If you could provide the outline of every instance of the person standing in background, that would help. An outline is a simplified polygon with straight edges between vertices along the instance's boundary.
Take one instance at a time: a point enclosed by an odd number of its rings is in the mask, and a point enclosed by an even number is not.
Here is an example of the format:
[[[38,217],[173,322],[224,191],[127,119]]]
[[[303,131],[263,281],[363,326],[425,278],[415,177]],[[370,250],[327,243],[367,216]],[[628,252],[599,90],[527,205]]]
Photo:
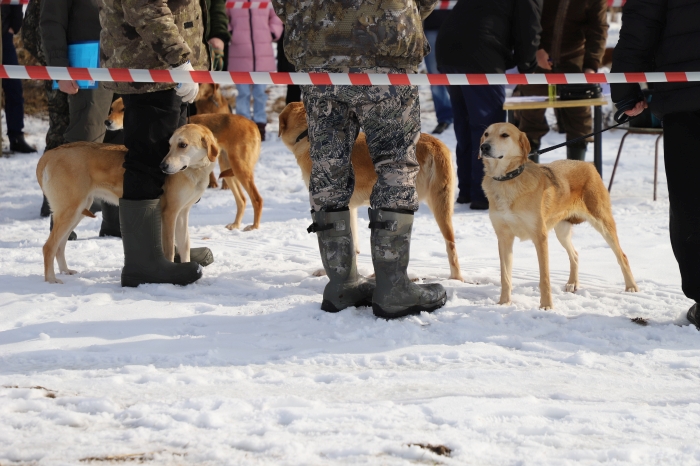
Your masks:
[[[542,0],[460,0],[443,24],[439,32],[436,45],[438,67],[442,73],[503,73],[516,65],[521,73],[534,72],[536,65],[536,54],[540,39],[540,16],[542,9]],[[456,202],[462,204],[470,203],[470,209],[481,210],[489,209],[488,201],[481,186],[484,174],[482,161],[478,156],[481,135],[490,124],[506,121],[506,114],[503,108],[505,98],[505,87],[501,85],[468,86],[448,86],[454,117],[454,128],[457,141],[456,155],[459,194]]]
[[[272,42],[279,40],[283,32],[283,24],[272,9],[228,9],[229,27],[231,34],[231,41],[229,46],[228,71],[249,72],[261,71],[266,72],[275,71],[276,67]],[[253,110],[252,120],[257,124],[263,141],[265,140],[265,130],[267,122],[266,105],[267,100],[266,85],[262,84],[240,84],[236,86],[238,93],[236,100],[236,113],[250,119],[251,93],[252,88]]]
[[[537,73],[555,72],[560,73],[595,73],[601,65],[606,45],[608,27],[607,16],[607,0],[544,0],[541,23],[542,27],[542,36],[537,55]],[[589,134],[592,130],[591,108],[587,107],[564,108],[555,110],[561,131],[566,132],[566,139],[569,140]],[[542,138],[550,129],[545,117],[545,109],[519,111],[520,122],[519,129],[527,134],[533,153],[540,148]],[[582,141],[567,146],[567,159],[584,160],[587,148],[587,141]],[[520,96],[546,96],[548,92],[548,85],[519,85]]]
[[[432,74],[439,73],[436,58],[436,43],[439,30],[441,26],[450,13],[448,10],[435,10],[423,21],[423,28],[431,49],[430,53],[424,58],[428,73]],[[437,85],[431,85],[431,92],[438,124],[432,132],[432,134],[441,134],[453,124],[453,116],[449,93],[447,86]]]
[[[7,120],[7,133],[11,152],[28,153],[36,152],[36,148],[29,145],[25,140],[23,132],[24,124],[24,104],[22,83],[21,79],[6,79],[1,81],[5,100],[5,113]],[[15,34],[19,33],[22,27],[23,13],[21,5],[2,5],[0,9],[2,21],[2,65],[19,65],[18,59],[13,40]]]

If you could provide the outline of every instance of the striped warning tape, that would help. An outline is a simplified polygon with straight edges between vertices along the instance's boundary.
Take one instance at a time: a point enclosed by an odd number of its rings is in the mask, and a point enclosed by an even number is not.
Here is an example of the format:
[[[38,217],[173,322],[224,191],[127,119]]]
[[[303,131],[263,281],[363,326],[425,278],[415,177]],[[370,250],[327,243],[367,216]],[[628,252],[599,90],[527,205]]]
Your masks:
[[[647,83],[670,82],[700,82],[700,72],[599,73],[501,74],[371,74],[349,73],[284,73],[205,71],[126,69],[48,67],[38,66],[0,65],[0,78],[7,79],[62,80],[82,80],[112,82],[130,82],[163,83],[184,82],[230,84],[361,85],[497,85],[520,84],[566,84],[589,83]]]
[[[272,8],[272,3],[264,1],[257,2],[243,1],[228,1],[225,6],[230,9],[263,9]],[[453,9],[457,2],[458,1],[452,0],[448,1],[444,0],[439,2],[435,9],[442,10],[448,10]],[[0,0],[0,5],[23,5],[28,4],[29,0]],[[608,0],[608,5],[611,7],[622,7],[626,0]]]

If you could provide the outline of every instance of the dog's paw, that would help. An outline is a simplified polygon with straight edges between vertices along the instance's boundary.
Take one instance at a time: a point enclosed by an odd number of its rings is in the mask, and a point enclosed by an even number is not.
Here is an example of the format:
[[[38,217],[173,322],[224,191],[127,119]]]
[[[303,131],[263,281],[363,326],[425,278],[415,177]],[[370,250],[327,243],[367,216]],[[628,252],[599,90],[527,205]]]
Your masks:
[[[572,293],[577,291],[578,289],[578,284],[576,283],[567,283],[565,286],[565,290],[566,292],[570,292]]]
[[[456,280],[462,282],[464,282],[465,281],[461,275],[462,274],[458,274],[456,275],[452,275],[448,278],[451,280]]]
[[[52,278],[54,279],[48,279],[45,281],[51,284],[62,284],[64,283],[60,280],[56,278]]]
[[[313,276],[318,277],[326,276],[326,271],[323,269],[318,269],[312,273]]]
[[[245,231],[250,231],[258,229],[258,227],[254,225],[249,225],[242,230]]]
[[[627,287],[626,288],[625,292],[638,292],[640,291],[639,287],[635,284],[633,286]]]
[[[66,275],[73,275],[78,273],[78,271],[70,269],[65,269],[67,270],[63,270],[59,273]]]
[[[511,300],[509,299],[501,298],[498,303],[500,305],[511,305]]]
[[[545,311],[552,310],[553,308],[553,304],[551,303],[541,303],[540,305],[540,309]]]
[[[227,224],[225,227],[229,230],[241,229],[240,228],[240,224],[238,223],[230,223],[232,224]]]
[[[217,188],[219,186],[217,182],[213,181],[209,183],[208,188],[211,189]]]

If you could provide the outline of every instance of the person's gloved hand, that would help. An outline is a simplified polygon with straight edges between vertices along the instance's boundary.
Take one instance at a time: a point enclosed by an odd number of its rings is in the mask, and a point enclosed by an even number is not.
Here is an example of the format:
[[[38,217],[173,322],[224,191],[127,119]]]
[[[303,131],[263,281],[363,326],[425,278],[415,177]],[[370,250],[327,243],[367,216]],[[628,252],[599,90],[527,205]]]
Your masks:
[[[643,93],[639,92],[637,95],[615,103],[618,110],[614,115],[614,119],[617,123],[621,124],[626,122],[642,113],[642,111],[648,107],[646,99]]]
[[[212,59],[212,71],[222,71],[224,68],[224,44],[222,40],[218,38],[213,38],[208,41]]]
[[[193,103],[198,93],[199,87],[197,83],[183,82],[179,83],[175,90],[178,96],[182,97],[183,102],[188,103]],[[183,64],[176,67],[172,68],[172,70],[194,71],[194,69],[189,61]]]

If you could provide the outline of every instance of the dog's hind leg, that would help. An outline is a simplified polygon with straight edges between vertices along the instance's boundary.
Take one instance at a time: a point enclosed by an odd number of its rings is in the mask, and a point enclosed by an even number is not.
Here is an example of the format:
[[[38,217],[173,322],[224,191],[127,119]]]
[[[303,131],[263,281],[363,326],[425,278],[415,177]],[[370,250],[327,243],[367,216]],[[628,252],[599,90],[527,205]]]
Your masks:
[[[579,289],[578,268],[578,254],[573,245],[571,240],[573,227],[572,223],[565,220],[555,225],[554,230],[559,241],[567,252],[570,262],[570,276],[565,288],[567,292],[574,292]]]
[[[452,216],[453,212],[451,199],[444,195],[444,199],[439,198],[430,204],[431,210],[443,236],[445,243],[448,260],[450,268],[450,279],[464,281],[460,269],[458,256],[456,248],[455,237],[452,221]]]
[[[590,223],[603,237],[613,251],[620,267],[625,281],[625,291],[632,292],[638,292],[639,288],[636,283],[632,274],[627,257],[622,250],[620,246],[616,230],[616,226],[611,211],[608,215],[604,215],[597,219],[591,219]]]
[[[232,176],[224,178],[235,199],[237,209],[235,219],[233,223],[226,225],[227,229],[231,230],[240,228],[246,205],[246,199],[239,182],[238,182],[237,178]]]
[[[55,254],[60,273],[68,275],[72,275],[77,273],[77,271],[69,269],[65,257],[65,250],[68,238],[71,232],[79,223],[83,216],[81,208],[79,211],[71,212],[63,212],[59,215],[54,215],[54,229],[52,232],[56,231],[58,238],[58,242]],[[60,281],[56,281],[57,283],[61,283]]]
[[[359,255],[360,251],[358,235],[358,226],[357,219],[358,221],[357,212],[357,207],[349,207],[350,215],[351,229],[354,246],[355,253]]]
[[[254,210],[254,219],[253,224],[244,228],[244,231],[248,231],[259,228],[263,206],[263,200],[258,191],[254,181],[254,177],[252,172],[243,172],[240,177],[237,177],[241,184],[241,185],[247,192]]]
[[[501,225],[500,228],[496,228],[497,233],[501,274],[501,295],[499,300],[499,304],[510,304],[511,300],[512,286],[513,243],[515,238],[512,232],[505,225]]]

